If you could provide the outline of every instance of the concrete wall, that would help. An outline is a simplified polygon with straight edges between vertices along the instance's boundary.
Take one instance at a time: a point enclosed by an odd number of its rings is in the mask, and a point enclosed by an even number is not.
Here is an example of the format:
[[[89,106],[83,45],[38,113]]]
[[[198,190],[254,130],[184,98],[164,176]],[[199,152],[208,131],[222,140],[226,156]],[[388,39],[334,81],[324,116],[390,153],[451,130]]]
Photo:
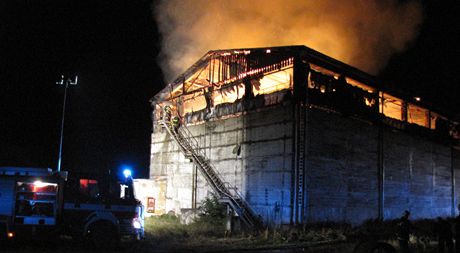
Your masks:
[[[384,215],[388,218],[394,218],[401,215],[403,209],[411,210],[413,218],[434,218],[438,216],[446,216],[451,215],[452,205],[452,198],[451,149],[447,147],[419,138],[411,136],[398,132],[386,131],[384,135],[384,157],[385,179]]]
[[[400,217],[404,210],[410,210],[413,218],[434,218],[438,216],[448,216],[453,215],[453,173],[459,179],[460,159],[457,151],[453,153],[450,147],[429,140],[423,137],[409,134],[405,132],[334,113],[330,113],[312,108],[309,112],[308,124],[307,183],[308,195],[307,220],[312,221],[321,221],[328,220],[358,223],[370,218],[378,218],[379,204],[378,174],[379,168],[379,152],[382,157],[383,177],[383,197],[382,210],[384,219],[392,219]],[[379,130],[381,126],[382,137],[379,141]],[[456,186],[456,197],[460,191]],[[383,147],[379,150],[379,142]]]
[[[378,209],[378,185],[377,181],[378,165],[378,128],[366,122],[356,120],[334,113],[330,113],[316,109],[311,109],[308,113],[307,164],[306,168],[307,182],[307,221],[326,221],[351,222],[356,223],[370,218],[377,217]]]
[[[292,105],[284,106],[280,106],[269,108],[231,118],[221,119],[187,127],[195,137],[214,166],[225,182],[239,191],[251,205],[255,212],[263,216],[267,222],[276,223],[289,223],[290,215],[290,200],[292,149]],[[194,179],[193,175],[193,164],[184,158],[177,145],[164,129],[157,128],[152,136],[150,178],[164,181],[167,185],[165,191],[166,204],[165,211],[173,210],[177,212],[184,208],[189,208],[193,206],[192,199]],[[211,193],[211,189],[198,171],[196,186],[196,199],[198,203]],[[240,156],[235,153],[238,144],[241,148]]]
[[[307,114],[306,187],[305,222],[329,221],[346,222],[357,224],[367,219],[377,218],[380,210],[386,220],[399,217],[404,210],[411,210],[414,218],[430,218],[453,215],[453,203],[459,203],[455,198],[460,195],[459,187],[452,188],[454,182],[460,182],[460,152],[422,137],[406,133],[386,126],[365,121],[320,109],[310,108]],[[188,127],[198,141],[225,182],[238,189],[256,212],[262,216],[265,222],[272,224],[290,224],[292,215],[293,163],[293,106],[288,103],[243,114],[237,117],[214,120]],[[198,203],[210,194],[211,189],[199,172],[194,190],[193,164],[184,158],[177,145],[164,129],[157,128],[152,136],[151,178],[161,183],[157,192],[164,194],[156,203],[164,202],[164,212],[172,210],[179,213],[182,208],[192,208],[194,199]],[[382,172],[383,192],[379,190],[379,168]],[[238,144],[242,146],[240,155],[233,153]],[[379,206],[379,196],[383,198]],[[192,197],[196,191],[196,199]]]

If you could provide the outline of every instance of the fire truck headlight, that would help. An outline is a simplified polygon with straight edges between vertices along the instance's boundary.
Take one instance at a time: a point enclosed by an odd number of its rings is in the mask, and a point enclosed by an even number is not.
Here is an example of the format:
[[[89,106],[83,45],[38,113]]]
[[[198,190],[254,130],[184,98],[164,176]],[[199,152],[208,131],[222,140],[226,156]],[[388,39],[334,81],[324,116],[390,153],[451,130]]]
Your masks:
[[[42,187],[46,186],[47,184],[42,182],[42,181],[37,180],[37,181],[34,182],[34,186],[37,187],[41,188]]]
[[[142,227],[142,225],[140,221],[136,219],[134,219],[132,223],[133,227],[136,229],[141,229]]]

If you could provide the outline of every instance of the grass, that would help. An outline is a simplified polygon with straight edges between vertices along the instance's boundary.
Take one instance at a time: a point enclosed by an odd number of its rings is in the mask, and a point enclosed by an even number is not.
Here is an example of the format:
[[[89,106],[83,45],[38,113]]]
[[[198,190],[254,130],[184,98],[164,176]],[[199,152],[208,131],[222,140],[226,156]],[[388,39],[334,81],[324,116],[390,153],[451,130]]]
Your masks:
[[[146,218],[145,223],[145,229],[146,239],[139,242],[123,241],[122,245],[115,252],[223,252],[237,252],[251,250],[264,249],[268,252],[272,249],[283,249],[287,252],[291,252],[295,248],[301,248],[302,251],[313,252],[352,252],[357,244],[361,242],[386,241],[397,248],[397,242],[395,238],[395,221],[386,221],[370,220],[355,228],[347,224],[331,223],[322,223],[310,224],[300,227],[291,227],[272,229],[267,229],[258,232],[243,230],[231,235],[225,234],[225,217],[219,203],[212,200],[203,208],[198,216],[189,224],[182,224],[179,217],[169,214]],[[87,244],[79,244],[67,238],[63,238],[52,245],[36,242],[17,245],[6,250],[4,245],[0,245],[3,252],[22,252],[26,253],[35,252],[100,252],[89,248]],[[417,229],[411,239],[412,244],[415,252],[436,252],[436,244],[433,243],[435,238],[433,232],[434,220],[420,220],[412,222]],[[279,250],[275,252],[283,252]]]
[[[355,245],[361,242],[371,243],[378,241],[383,241],[393,245],[397,250],[398,244],[395,235],[397,221],[393,220],[388,221],[370,220],[357,227],[353,227],[347,224],[331,223],[324,223],[310,224],[306,226],[274,229],[269,229],[256,233],[245,231],[235,233],[230,236],[225,236],[223,221],[215,217],[201,216],[189,225],[181,224],[177,217],[165,215],[166,216],[153,217],[146,220],[147,241],[156,241],[158,237],[162,241],[174,242],[172,249],[179,251],[190,250],[196,252],[217,252],[228,251],[237,252],[243,249],[247,249],[302,248],[309,252],[353,252]],[[435,220],[417,220],[413,222],[415,230],[411,238],[411,245],[415,252],[436,252],[437,248],[436,239],[433,229],[435,225]],[[162,249],[168,249],[168,244],[163,244]]]
[[[212,197],[204,200],[198,213],[190,224],[182,224],[179,217],[169,214],[146,218],[145,223],[145,231],[146,239],[139,242],[124,241],[115,252],[214,252],[231,251],[236,252],[246,249],[267,249],[284,247],[294,248],[299,246],[330,249],[326,252],[333,252],[337,245],[328,245],[322,242],[330,242],[345,241],[345,233],[346,227],[339,227],[334,224],[315,224],[308,227],[283,229],[268,229],[256,232],[244,230],[228,235],[225,230],[225,218],[226,207],[219,203],[217,198]],[[73,241],[69,238],[61,238],[51,244],[47,243],[33,242],[24,244],[18,243],[7,249],[2,245],[0,245],[3,252],[22,252],[26,253],[33,252],[100,252],[92,249],[88,242],[80,243]]]
[[[179,218],[173,215],[164,215],[145,219],[145,224],[146,240],[147,244],[155,244],[157,248],[180,249],[195,247],[198,247],[211,239],[223,238],[225,233],[223,225],[198,220],[188,225],[181,224]]]
[[[251,231],[241,231],[230,236],[226,236],[223,220],[218,217],[201,216],[193,222],[189,224],[181,224],[180,219],[172,215],[163,215],[161,216],[147,218],[145,222],[146,240],[137,245],[136,251],[148,251],[154,248],[158,251],[181,251],[190,250],[198,252],[235,251],[243,249],[280,248],[286,247],[290,248],[298,246],[311,247],[325,242],[342,243],[346,241],[345,232],[349,227],[343,226],[339,228],[333,224],[319,224],[311,225],[308,229],[304,228],[276,229],[267,229],[261,232],[255,233]]]

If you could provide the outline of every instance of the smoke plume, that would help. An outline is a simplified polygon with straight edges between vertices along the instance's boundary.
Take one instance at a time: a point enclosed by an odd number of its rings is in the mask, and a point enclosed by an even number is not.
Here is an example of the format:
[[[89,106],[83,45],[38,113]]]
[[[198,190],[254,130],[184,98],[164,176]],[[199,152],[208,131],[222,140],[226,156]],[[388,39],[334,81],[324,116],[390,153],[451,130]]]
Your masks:
[[[167,81],[170,81],[210,50],[220,49],[298,45],[305,45],[372,74],[377,74],[385,65],[392,54],[403,51],[416,37],[423,18],[422,7],[418,1],[378,0],[349,0],[345,1],[329,0],[249,0],[163,0],[154,7],[154,14],[162,36],[162,48],[160,59]]]

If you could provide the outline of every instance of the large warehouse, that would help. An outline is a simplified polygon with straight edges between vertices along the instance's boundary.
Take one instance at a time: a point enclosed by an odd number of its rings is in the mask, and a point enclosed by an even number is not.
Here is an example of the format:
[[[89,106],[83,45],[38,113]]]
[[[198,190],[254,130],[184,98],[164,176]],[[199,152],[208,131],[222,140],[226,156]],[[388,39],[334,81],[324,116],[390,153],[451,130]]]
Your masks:
[[[264,224],[275,226],[323,221],[347,222],[355,225],[372,218],[392,219],[400,216],[403,210],[411,210],[413,218],[430,218],[454,215],[460,192],[456,182],[460,177],[460,159],[458,125],[450,116],[424,103],[423,99],[394,90],[389,90],[373,76],[304,46],[239,49],[210,51],[174,81],[153,97],[153,129],[151,151],[150,178],[155,181],[155,214],[170,212],[180,213],[198,207],[205,197],[215,194],[249,225]]]

